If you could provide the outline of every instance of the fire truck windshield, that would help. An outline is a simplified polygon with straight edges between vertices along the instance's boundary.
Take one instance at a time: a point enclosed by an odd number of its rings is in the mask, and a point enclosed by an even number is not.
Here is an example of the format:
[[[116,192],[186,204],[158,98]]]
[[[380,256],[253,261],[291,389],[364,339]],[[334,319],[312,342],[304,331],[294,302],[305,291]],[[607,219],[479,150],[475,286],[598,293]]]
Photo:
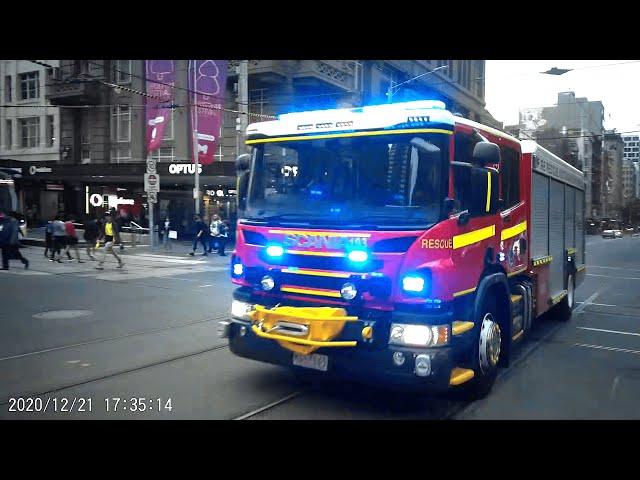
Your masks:
[[[388,225],[424,226],[438,221],[448,185],[448,135],[440,134],[387,135],[272,142],[257,145],[254,150],[254,159],[247,212],[247,218],[260,219],[277,218],[285,221],[289,215],[294,222],[324,223],[365,222],[383,226]]]

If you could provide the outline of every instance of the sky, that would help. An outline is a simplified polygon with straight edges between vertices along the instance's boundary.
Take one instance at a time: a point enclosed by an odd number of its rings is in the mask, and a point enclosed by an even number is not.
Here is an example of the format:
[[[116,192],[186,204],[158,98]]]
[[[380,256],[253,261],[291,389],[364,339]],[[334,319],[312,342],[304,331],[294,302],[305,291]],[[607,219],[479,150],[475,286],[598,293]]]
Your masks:
[[[551,106],[557,103],[557,92],[574,91],[576,97],[586,97],[590,101],[601,101],[604,106],[605,129],[615,129],[619,132],[640,131],[640,61],[622,60],[487,60],[485,70],[485,98],[487,110],[499,121],[507,125],[517,124],[519,120],[519,109],[524,108]],[[540,74],[553,67],[575,70],[559,76]]]

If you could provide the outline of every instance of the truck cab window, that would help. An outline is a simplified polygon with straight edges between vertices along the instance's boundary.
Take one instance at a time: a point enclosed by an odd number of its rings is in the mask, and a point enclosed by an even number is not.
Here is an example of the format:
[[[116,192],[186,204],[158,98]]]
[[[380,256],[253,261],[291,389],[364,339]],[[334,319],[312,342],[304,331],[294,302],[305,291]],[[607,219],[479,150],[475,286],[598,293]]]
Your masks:
[[[520,202],[520,156],[518,152],[510,148],[501,147],[501,155],[502,163],[500,166],[500,177],[502,197],[504,204],[503,209],[511,208]]]
[[[454,191],[455,199],[459,202],[461,211],[470,210],[472,200],[470,178],[470,170],[459,168],[454,171]],[[472,163],[473,159],[473,152],[475,145],[479,142],[478,138],[470,134],[456,132],[454,139],[454,161],[468,163]]]

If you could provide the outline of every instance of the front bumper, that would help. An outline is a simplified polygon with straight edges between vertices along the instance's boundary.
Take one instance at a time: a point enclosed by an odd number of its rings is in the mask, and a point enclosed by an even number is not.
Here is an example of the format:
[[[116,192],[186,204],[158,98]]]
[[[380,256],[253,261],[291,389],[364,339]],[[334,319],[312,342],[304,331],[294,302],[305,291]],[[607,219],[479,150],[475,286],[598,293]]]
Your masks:
[[[369,350],[361,348],[321,348],[313,353],[329,356],[327,372],[318,372],[326,375],[357,380],[367,383],[431,391],[444,391],[448,389],[451,371],[455,366],[451,347],[443,347],[428,349],[417,349],[393,346],[379,350]],[[275,341],[262,339],[252,331],[249,323],[239,323],[235,321],[229,325],[229,345],[232,352],[241,357],[303,370],[316,371],[293,365],[293,353],[279,345]],[[419,354],[428,354],[431,358],[431,375],[424,377],[417,376],[414,372],[415,356]],[[404,365],[396,366],[393,362],[393,355],[395,351],[404,352],[405,360]]]

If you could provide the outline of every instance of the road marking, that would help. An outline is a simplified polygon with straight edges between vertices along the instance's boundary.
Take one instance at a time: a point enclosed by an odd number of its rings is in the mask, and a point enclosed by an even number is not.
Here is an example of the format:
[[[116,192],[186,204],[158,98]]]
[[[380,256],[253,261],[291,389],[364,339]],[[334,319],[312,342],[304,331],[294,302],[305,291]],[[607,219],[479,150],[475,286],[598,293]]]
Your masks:
[[[210,287],[215,285],[209,284],[203,284],[205,285],[200,285],[199,288],[206,287]]]
[[[586,274],[587,276],[602,277],[614,279],[618,279],[635,280],[640,280],[640,277],[618,277],[605,275],[593,274]]]
[[[587,330],[604,332],[609,333],[623,334],[625,335],[640,336],[640,333],[629,332],[619,331],[614,330],[602,329],[587,327],[576,327],[579,329]]]
[[[625,353],[630,353],[640,355],[640,351],[636,350],[624,349],[614,347],[610,347],[597,345],[574,343],[574,346],[578,346],[588,348],[600,349]]]
[[[606,269],[623,270],[627,271],[640,272],[640,269],[631,269],[619,267],[598,266],[596,265],[588,265],[589,268],[597,268]]]
[[[258,414],[264,411],[279,405],[288,401],[302,394],[304,392],[295,392],[281,399],[275,401],[267,405],[247,413],[238,417],[234,418],[234,420],[243,420],[249,418]]]
[[[573,312],[574,314],[578,314],[582,312],[588,305],[590,305],[593,300],[601,293],[602,289],[603,288],[601,288],[585,300],[582,304],[575,308]]]

